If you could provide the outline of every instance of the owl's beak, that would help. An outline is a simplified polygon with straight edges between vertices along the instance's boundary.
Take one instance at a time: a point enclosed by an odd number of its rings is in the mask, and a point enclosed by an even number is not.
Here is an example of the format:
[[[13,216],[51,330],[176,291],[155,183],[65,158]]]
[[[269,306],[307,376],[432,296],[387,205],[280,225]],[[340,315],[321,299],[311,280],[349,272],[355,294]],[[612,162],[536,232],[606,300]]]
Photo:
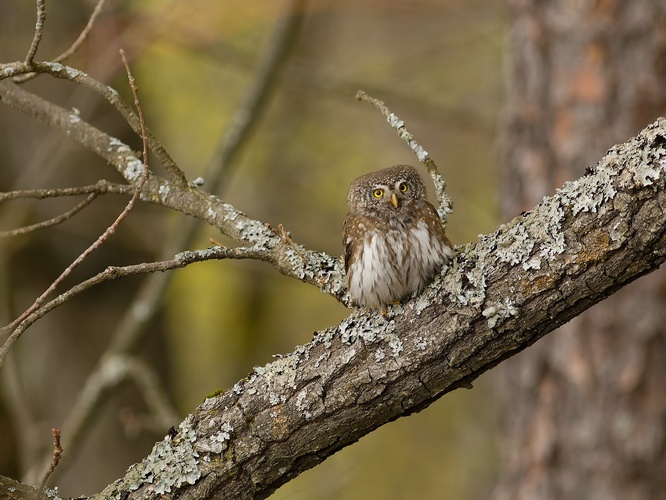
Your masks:
[[[397,208],[398,208],[399,204],[399,200],[396,194],[392,192],[390,200],[394,207]]]

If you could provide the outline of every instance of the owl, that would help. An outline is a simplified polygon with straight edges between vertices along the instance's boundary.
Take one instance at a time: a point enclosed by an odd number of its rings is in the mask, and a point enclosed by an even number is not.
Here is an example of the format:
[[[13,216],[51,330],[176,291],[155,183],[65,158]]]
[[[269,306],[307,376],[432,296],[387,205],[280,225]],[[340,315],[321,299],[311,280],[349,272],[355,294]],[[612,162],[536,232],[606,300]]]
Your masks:
[[[446,235],[435,208],[427,200],[424,182],[415,168],[407,165],[395,165],[388,168],[366,174],[355,179],[351,184],[348,196],[349,212],[344,221],[343,232],[344,259],[348,289],[354,304],[362,307],[379,308],[385,314],[387,305],[399,302],[422,291],[453,255],[452,246]]]

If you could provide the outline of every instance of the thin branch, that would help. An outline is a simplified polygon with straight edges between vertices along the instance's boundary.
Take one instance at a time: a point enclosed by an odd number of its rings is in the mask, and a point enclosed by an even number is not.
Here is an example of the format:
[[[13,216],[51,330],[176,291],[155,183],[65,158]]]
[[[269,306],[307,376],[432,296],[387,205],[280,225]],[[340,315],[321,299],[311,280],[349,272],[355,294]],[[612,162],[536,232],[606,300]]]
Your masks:
[[[263,116],[271,95],[275,92],[279,73],[285,65],[294,42],[301,30],[305,1],[293,0],[286,8],[283,16],[278,20],[247,87],[248,88],[204,175],[207,190],[218,194],[226,185],[231,173],[233,161],[246,143],[256,124]],[[156,311],[172,274],[163,272],[152,272],[143,281],[133,301],[119,322],[106,353],[92,372],[84,387],[79,393],[63,426],[66,431],[68,453],[75,456],[89,426],[85,424],[104,399],[96,396],[100,387],[92,383],[105,368],[107,357],[134,351],[141,341]],[[162,260],[189,246],[194,238],[200,221],[196,219],[185,219],[167,239],[161,254]],[[233,250],[216,248],[214,252],[221,252],[220,258],[230,258],[256,258],[267,260],[268,255],[260,250],[252,257],[248,250],[240,249]],[[58,476],[66,469],[67,463],[63,463],[57,472]],[[40,469],[49,465],[45,462]]]
[[[129,82],[134,98],[134,103],[138,114],[140,126],[140,135],[142,139],[143,149],[143,156],[144,170],[142,176],[137,185],[136,192],[136,196],[139,193],[149,174],[149,164],[148,143],[147,130],[143,113],[143,110],[139,98],[135,79],[131,73],[124,49],[120,49],[120,53],[122,61],[125,67]]]
[[[4,231],[0,231],[0,238],[14,236],[56,225],[61,223],[67,220],[84,208],[89,204],[97,197],[97,193],[90,193],[87,198],[68,211],[60,215],[42,222],[19,228],[12,230]]]
[[[10,331],[15,328],[40,307],[63,280],[94,251],[102,245],[117,229],[120,223],[128,214],[132,209],[138,196],[138,189],[135,194],[122,212],[108,228],[85,250],[71,263],[49,287],[46,291],[41,294],[30,307],[15,320],[7,326]],[[11,336],[0,350],[0,368],[6,355],[6,351],[17,338]],[[0,332],[5,330],[4,327]]]
[[[45,301],[63,280],[94,251],[102,245],[117,229],[121,221],[127,216],[134,206],[140,192],[140,189],[148,176],[142,174],[138,183],[134,194],[125,208],[112,224],[83,252],[72,262],[50,286],[45,292],[40,295],[30,307],[15,320],[4,328],[0,329],[0,333],[14,330],[14,334],[10,336],[0,350],[0,367],[2,367],[7,353],[12,344],[17,340],[20,335],[13,335],[18,331],[23,331],[16,328],[28,317],[40,308]]]
[[[270,261],[272,256],[266,249],[241,247],[235,248],[220,247],[216,246],[208,249],[182,252],[176,255],[173,259],[155,262],[144,263],[120,267],[110,266],[103,271],[92,277],[79,283],[47,303],[25,315],[0,330],[0,335],[10,334],[4,345],[0,349],[0,368],[6,357],[9,348],[29,326],[52,310],[60,306],[77,295],[96,285],[119,278],[149,273],[162,272],[184,267],[192,263],[215,259],[252,259]]]
[[[59,463],[63,449],[61,445],[60,440],[61,433],[59,429],[52,428],[53,444],[54,449],[53,451],[51,463],[49,468],[44,475],[42,479],[38,488],[39,492],[43,492],[45,487],[46,483],[51,475],[55,470]]]
[[[230,178],[232,173],[232,161],[249,138],[255,125],[261,118],[271,97],[275,93],[279,76],[288,59],[291,50],[301,31],[307,0],[290,0],[290,4],[285,7],[285,11],[274,27],[266,47],[256,66],[255,71],[240,104],[233,117],[224,139],[216,151],[204,176],[207,182],[207,189],[213,193],[217,193],[220,186],[224,186]],[[217,176],[217,170],[222,173]],[[209,178],[213,179],[212,183]]]
[[[30,198],[43,199],[62,197],[77,196],[89,194],[103,195],[108,193],[113,194],[130,194],[134,192],[135,188],[131,185],[112,183],[105,180],[100,180],[95,184],[91,185],[66,188],[49,188],[35,189],[19,190],[8,192],[0,193],[0,203],[13,200]]]
[[[56,57],[52,62],[61,62],[65,60],[75,53],[86,40],[96,20],[103,8],[106,0],[99,0],[92,12],[90,17],[86,25],[78,37],[68,49]]]
[[[68,49],[56,57],[50,62],[61,62],[65,60],[75,53],[86,40],[97,18],[101,12],[106,1],[107,0],[99,0],[92,12],[90,17],[86,25],[78,37]],[[39,73],[32,72],[14,77],[13,80],[16,83],[23,83],[36,77]],[[33,60],[28,61],[26,58],[26,64],[32,64]]]
[[[387,107],[383,101],[372,97],[360,89],[356,95],[356,99],[372,104],[384,115],[391,127],[397,131],[399,135],[408,145],[416,155],[419,160],[426,168],[432,179],[434,184],[439,207],[438,212],[444,224],[447,218],[452,212],[452,200],[446,192],[446,184],[435,163],[431,158],[426,150],[415,140],[413,136],[408,130],[402,120]]]
[[[39,296],[29,308],[7,327],[9,331],[14,330],[0,349],[0,366],[1,368],[7,353],[13,344],[20,337],[16,333],[22,331],[16,327],[39,308],[64,279],[94,251],[100,247],[117,229],[122,220],[128,215],[133,208],[149,175],[146,129],[142,110],[138,96],[138,91],[124,54],[121,50],[121,56],[125,65],[129,82],[133,92],[141,126],[141,135],[144,146],[144,157],[143,170],[136,184],[134,193],[125,208],[112,224],[85,250],[73,261],[49,287],[43,294]]]
[[[171,403],[154,370],[139,358],[132,356],[125,356],[129,359],[128,366],[128,377],[130,377],[141,393],[149,411],[152,419],[160,430],[168,429],[170,427],[178,424],[179,418],[178,414]]]
[[[37,17],[34,36],[24,62],[25,65],[31,65],[37,52],[42,36],[46,17],[45,0],[37,0],[36,4],[37,8]]]
[[[299,252],[294,251],[294,245],[289,244],[259,221],[250,218],[232,205],[224,202],[217,197],[186,185],[180,185],[151,174],[141,193],[141,199],[146,202],[169,208],[194,217],[207,223],[233,239],[251,246],[265,248],[271,255],[270,262],[280,273],[314,285],[344,303],[348,302],[341,261],[337,258],[321,252],[309,251],[297,244]],[[0,82],[0,97],[4,103],[32,116],[49,125],[61,129],[70,137],[108,161],[130,182],[136,182],[143,164],[126,144],[106,134],[82,120],[71,120],[71,112],[30,93],[10,82]],[[307,266],[302,262],[301,255],[307,259]]]
[[[62,429],[70,429],[63,435],[63,445],[70,459],[74,454],[78,444],[76,436],[80,435],[82,430],[90,424],[90,417],[101,404],[109,399],[105,396],[112,390],[130,379],[142,394],[151,416],[163,430],[177,424],[179,419],[178,414],[171,404],[154,371],[136,357],[119,354],[105,356],[100,362],[99,369],[89,376],[82,391],[81,404],[75,406],[69,414]],[[51,469],[49,465],[42,474],[48,473]]]
[[[47,74],[53,77],[70,81],[81,85],[97,93],[110,103],[121,115],[137,135],[141,135],[141,127],[138,115],[132,110],[131,106],[122,99],[116,90],[96,80],[80,70],[54,62],[34,62],[30,65],[20,62],[0,64],[0,80],[10,78],[32,72],[40,74]],[[180,186],[187,186],[187,181],[183,173],[178,167],[163,146],[148,129],[146,133],[151,151],[160,162],[170,180]],[[6,94],[10,91],[11,87],[5,85],[5,92],[0,92]],[[13,94],[18,94],[18,90],[12,89]]]

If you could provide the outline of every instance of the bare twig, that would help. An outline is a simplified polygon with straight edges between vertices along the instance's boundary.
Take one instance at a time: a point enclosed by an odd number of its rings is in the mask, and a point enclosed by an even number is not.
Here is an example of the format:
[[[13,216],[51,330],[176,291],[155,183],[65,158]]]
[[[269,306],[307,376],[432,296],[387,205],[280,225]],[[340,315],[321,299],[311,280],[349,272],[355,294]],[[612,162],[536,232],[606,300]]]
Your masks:
[[[11,334],[0,349],[0,368],[3,363],[9,348],[28,327],[49,312],[63,304],[80,293],[101,283],[129,276],[166,271],[184,267],[192,263],[215,259],[250,259],[270,261],[272,257],[270,252],[266,249],[245,247],[229,248],[216,246],[208,249],[182,252],[170,260],[138,264],[120,267],[110,266],[103,271],[92,277],[79,283],[50,301],[33,310],[19,321],[18,320],[0,330],[0,334]]]
[[[122,99],[116,90],[102,83],[79,70],[59,63],[43,62],[35,62],[30,65],[20,62],[0,64],[0,80],[34,72],[48,75],[76,83],[97,93],[110,103],[121,115],[137,135],[141,135],[141,127],[138,115],[132,110],[131,106]],[[164,147],[150,131],[146,129],[146,133],[151,151],[159,161],[166,172],[170,180],[180,186],[188,185],[184,175]],[[18,90],[5,87],[5,94],[10,91],[14,94],[19,94]]]
[[[106,0],[99,0],[94,9],[86,25],[78,37],[68,49],[56,57],[52,62],[62,62],[68,58],[76,52],[87,38],[96,20],[103,8]]]
[[[61,433],[59,429],[52,428],[53,443],[54,449],[53,451],[51,463],[49,468],[44,475],[41,481],[38,489],[43,492],[45,487],[46,483],[51,475],[55,470],[59,463],[63,449],[60,442],[60,437]]]
[[[97,193],[90,193],[87,198],[68,211],[60,215],[42,222],[19,228],[12,230],[4,231],[0,231],[0,238],[8,237],[26,233],[59,224],[70,218],[88,205],[97,197]]]
[[[94,9],[86,25],[78,37],[68,49],[52,60],[52,62],[61,62],[65,60],[75,53],[86,40],[97,18],[101,12],[106,1],[107,0],[99,0]],[[31,72],[13,78],[14,83],[23,83],[36,77],[39,73]],[[25,63],[32,64],[32,57],[29,61],[26,59]]]
[[[135,190],[134,186],[123,184],[111,183],[105,180],[100,180],[95,184],[91,185],[67,188],[49,188],[22,190],[0,193],[0,203],[12,200],[29,198],[44,199],[60,197],[77,196],[88,194],[93,194],[100,195],[108,193],[115,194],[131,194]]]
[[[137,184],[136,194],[139,193],[148,176],[149,172],[148,137],[143,111],[139,98],[135,79],[131,73],[125,52],[122,48],[120,54],[127,73],[128,79],[134,98],[134,103],[136,107],[139,119],[140,127],[140,135],[142,139],[143,149],[143,156],[144,170],[141,178]]]
[[[137,357],[131,356],[124,356],[128,361],[128,377],[130,377],[141,393],[156,427],[163,431],[170,427],[178,424],[179,419],[178,414],[169,399],[157,376],[156,372],[148,365]]]
[[[228,181],[232,173],[232,162],[244,144],[250,137],[255,125],[263,115],[266,106],[277,87],[277,83],[280,73],[286,62],[291,49],[301,30],[303,22],[306,0],[290,0],[290,4],[285,7],[285,13],[276,23],[266,48],[257,64],[255,72],[250,82],[223,140],[216,151],[204,176],[210,192],[217,193],[220,186],[224,186]]]
[[[284,15],[277,23],[245,94],[217,150],[204,174],[207,189],[218,194],[231,176],[231,165],[250,135],[256,123],[260,120],[274,90],[280,70],[285,64],[290,49],[301,28],[305,2],[301,0],[292,0]],[[131,306],[127,308],[112,337],[111,343],[103,359],[114,354],[132,352],[141,342],[159,304],[172,274],[163,272],[152,272],[143,282]],[[63,427],[66,431],[68,452],[75,454],[88,426],[84,425],[104,398],[93,397],[100,392],[93,382],[104,368],[105,362],[101,361],[93,371],[84,388],[79,394]],[[161,259],[165,259],[191,244],[199,223],[198,219],[185,219],[166,241]],[[269,261],[271,252],[259,249],[228,249],[221,246],[213,252],[220,252],[217,257],[209,250],[179,255],[195,258],[191,262],[213,258],[252,258]],[[185,261],[176,262],[171,260],[172,269],[186,265]],[[60,466],[58,474],[64,469]]]
[[[31,306],[15,320],[5,328],[12,330],[40,307],[63,280],[95,250],[101,246],[117,229],[121,221],[126,217],[133,207],[138,196],[138,189],[132,198],[125,208],[112,224],[85,250],[73,261],[49,287],[43,294],[39,296]],[[7,350],[16,338],[12,334],[0,350],[0,367],[2,366]],[[4,327],[0,332],[5,330]]]
[[[46,17],[45,0],[37,0],[36,4],[37,6],[37,17],[34,36],[24,62],[27,65],[31,65],[37,52],[43,33],[44,24]]]
[[[17,328],[27,317],[38,309],[64,279],[94,251],[98,248],[115,232],[122,221],[133,208],[149,175],[146,129],[142,110],[138,96],[138,91],[124,54],[121,50],[121,56],[125,65],[129,82],[133,92],[141,126],[141,134],[144,147],[144,158],[143,171],[136,184],[134,194],[122,212],[110,226],[83,252],[61,274],[49,287],[43,294],[39,296],[29,308],[7,327],[10,331],[15,330],[7,339],[0,350],[0,368],[3,363],[9,349],[21,334],[15,334],[22,331]]]
[[[372,97],[360,89],[356,95],[356,99],[373,104],[386,118],[391,127],[397,131],[399,135],[408,145],[416,155],[419,160],[426,168],[432,179],[434,184],[439,207],[438,212],[444,224],[448,215],[452,213],[452,202],[445,189],[446,184],[435,163],[431,158],[426,150],[415,140],[413,136],[407,129],[403,121],[388,108],[383,101]]]
[[[83,252],[73,261],[49,287],[43,294],[39,296],[29,308],[15,320],[6,327],[0,330],[1,333],[6,330],[22,331],[18,329],[13,330],[29,316],[39,308],[63,280],[95,250],[101,246],[117,229],[121,221],[127,216],[134,206],[140,192],[141,187],[147,178],[147,176],[142,175],[139,181],[134,195],[130,200],[125,208],[112,224]],[[7,340],[0,350],[0,368],[8,351],[14,341],[18,339],[17,335],[12,334]]]
[[[344,302],[348,300],[342,277],[342,265],[338,258],[319,252],[308,251],[299,245],[300,252],[309,261],[306,267],[293,249],[266,227],[263,222],[250,218],[230,204],[224,202],[217,197],[194,188],[151,175],[148,179],[140,195],[143,201],[172,209],[203,221],[216,228],[226,235],[249,246],[256,246],[266,249],[270,255],[270,262],[280,273],[314,285],[323,291]],[[82,120],[71,122],[71,112],[30,93],[10,82],[0,82],[0,97],[4,103],[56,128],[63,130],[67,135],[109,162],[130,182],[135,182],[141,171],[143,164],[129,147],[117,139],[113,138]]]

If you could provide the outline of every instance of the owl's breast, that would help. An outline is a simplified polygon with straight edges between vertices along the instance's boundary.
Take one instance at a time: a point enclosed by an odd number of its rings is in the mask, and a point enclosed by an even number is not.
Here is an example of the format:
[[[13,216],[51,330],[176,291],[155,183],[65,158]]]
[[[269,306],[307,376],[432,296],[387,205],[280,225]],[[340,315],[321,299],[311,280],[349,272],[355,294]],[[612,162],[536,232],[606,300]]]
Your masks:
[[[393,224],[388,223],[364,232],[360,239],[361,243],[351,257],[348,268],[348,284],[353,299],[361,306],[377,307],[399,301],[412,294],[420,292],[432,279],[433,275],[440,270],[447,258],[443,243],[432,232],[423,220],[409,225],[397,221]]]

